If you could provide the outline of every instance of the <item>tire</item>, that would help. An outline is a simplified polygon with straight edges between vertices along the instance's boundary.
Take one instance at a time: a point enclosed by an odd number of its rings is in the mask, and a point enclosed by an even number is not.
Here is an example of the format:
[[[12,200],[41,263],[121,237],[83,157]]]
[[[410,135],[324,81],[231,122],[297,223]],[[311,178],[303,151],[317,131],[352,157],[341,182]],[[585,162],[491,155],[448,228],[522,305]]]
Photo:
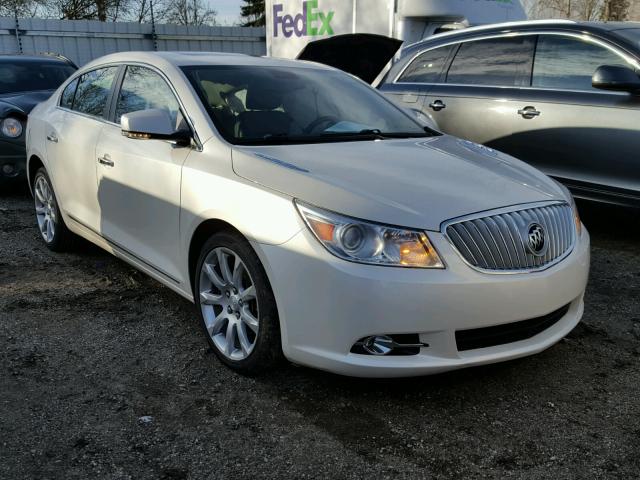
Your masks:
[[[42,238],[49,249],[55,252],[60,252],[72,250],[75,245],[77,237],[68,229],[61,214],[57,200],[49,176],[44,168],[40,168],[34,176],[33,185],[34,202],[36,217],[36,223]]]
[[[200,315],[201,325],[208,341],[219,360],[233,370],[246,375],[254,375],[273,368],[283,359],[278,315],[275,299],[263,266],[248,241],[239,234],[231,232],[221,232],[213,235],[203,246],[195,269],[194,288],[195,303]],[[222,267],[226,261],[226,268]]]

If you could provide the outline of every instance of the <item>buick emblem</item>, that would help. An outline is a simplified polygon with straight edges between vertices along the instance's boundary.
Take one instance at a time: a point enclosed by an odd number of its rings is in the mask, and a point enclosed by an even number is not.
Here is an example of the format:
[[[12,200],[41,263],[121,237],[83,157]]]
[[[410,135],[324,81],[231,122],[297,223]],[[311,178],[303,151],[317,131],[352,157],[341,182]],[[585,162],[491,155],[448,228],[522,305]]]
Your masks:
[[[544,256],[547,250],[548,242],[544,228],[539,223],[531,223],[526,231],[525,243],[530,253],[536,256]]]

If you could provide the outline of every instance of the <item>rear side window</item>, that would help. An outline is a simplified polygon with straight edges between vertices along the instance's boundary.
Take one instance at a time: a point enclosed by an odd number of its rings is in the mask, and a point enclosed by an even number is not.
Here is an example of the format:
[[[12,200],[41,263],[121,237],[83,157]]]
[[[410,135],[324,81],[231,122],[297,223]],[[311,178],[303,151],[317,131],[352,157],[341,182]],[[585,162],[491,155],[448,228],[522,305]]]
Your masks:
[[[441,75],[454,46],[450,46],[442,47],[427,51],[421,54],[416,58],[413,61],[400,77],[398,82],[415,83],[436,83],[440,81]]]
[[[453,84],[499,86],[529,86],[530,82],[535,40],[530,36],[521,36],[473,41],[462,44],[449,70],[446,82]]]
[[[584,40],[554,35],[540,35],[536,52],[533,74],[532,87],[570,90],[595,90],[592,86],[592,78],[598,67],[606,65],[618,65],[631,67],[623,58],[607,48]]]
[[[78,83],[78,79],[75,79],[65,88],[61,96],[60,102],[60,106],[66,108],[71,109],[73,105],[73,101]]]
[[[122,115],[137,111],[149,109],[163,109],[170,115],[175,124],[178,116],[179,108],[178,102],[169,86],[159,74],[145,67],[133,66],[128,66],[125,75],[118,98],[116,109],[116,122],[119,123]]]
[[[73,102],[72,110],[94,116],[103,117],[113,82],[117,73],[118,67],[107,67],[109,68],[98,69],[87,73],[81,76],[78,84]]]

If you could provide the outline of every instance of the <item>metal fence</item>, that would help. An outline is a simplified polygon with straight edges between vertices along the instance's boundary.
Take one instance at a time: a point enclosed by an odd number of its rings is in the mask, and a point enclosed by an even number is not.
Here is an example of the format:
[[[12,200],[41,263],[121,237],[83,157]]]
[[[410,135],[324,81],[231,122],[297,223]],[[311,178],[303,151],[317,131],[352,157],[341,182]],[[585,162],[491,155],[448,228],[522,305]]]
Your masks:
[[[123,51],[210,51],[242,53],[252,55],[266,55],[265,28],[237,27],[198,27],[157,24],[121,23],[90,21],[0,18],[0,53],[34,53],[51,52],[64,55],[79,65],[106,54]]]

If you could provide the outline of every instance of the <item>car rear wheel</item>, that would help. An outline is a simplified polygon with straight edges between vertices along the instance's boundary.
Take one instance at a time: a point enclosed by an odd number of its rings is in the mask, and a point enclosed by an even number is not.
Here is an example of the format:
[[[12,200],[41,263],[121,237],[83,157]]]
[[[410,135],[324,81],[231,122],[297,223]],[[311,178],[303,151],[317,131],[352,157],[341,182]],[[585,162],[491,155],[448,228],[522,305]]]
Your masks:
[[[194,291],[196,304],[200,313],[202,327],[211,346],[219,359],[226,365],[239,372],[251,375],[272,367],[281,359],[282,353],[279,324],[275,299],[263,267],[249,243],[239,234],[224,232],[213,235],[203,246],[197,266]]]
[[[48,175],[44,168],[40,168],[36,173],[34,178],[33,189],[35,209],[37,223],[41,236],[50,250],[58,252],[71,249],[75,240],[75,235],[69,231],[64,222]]]

